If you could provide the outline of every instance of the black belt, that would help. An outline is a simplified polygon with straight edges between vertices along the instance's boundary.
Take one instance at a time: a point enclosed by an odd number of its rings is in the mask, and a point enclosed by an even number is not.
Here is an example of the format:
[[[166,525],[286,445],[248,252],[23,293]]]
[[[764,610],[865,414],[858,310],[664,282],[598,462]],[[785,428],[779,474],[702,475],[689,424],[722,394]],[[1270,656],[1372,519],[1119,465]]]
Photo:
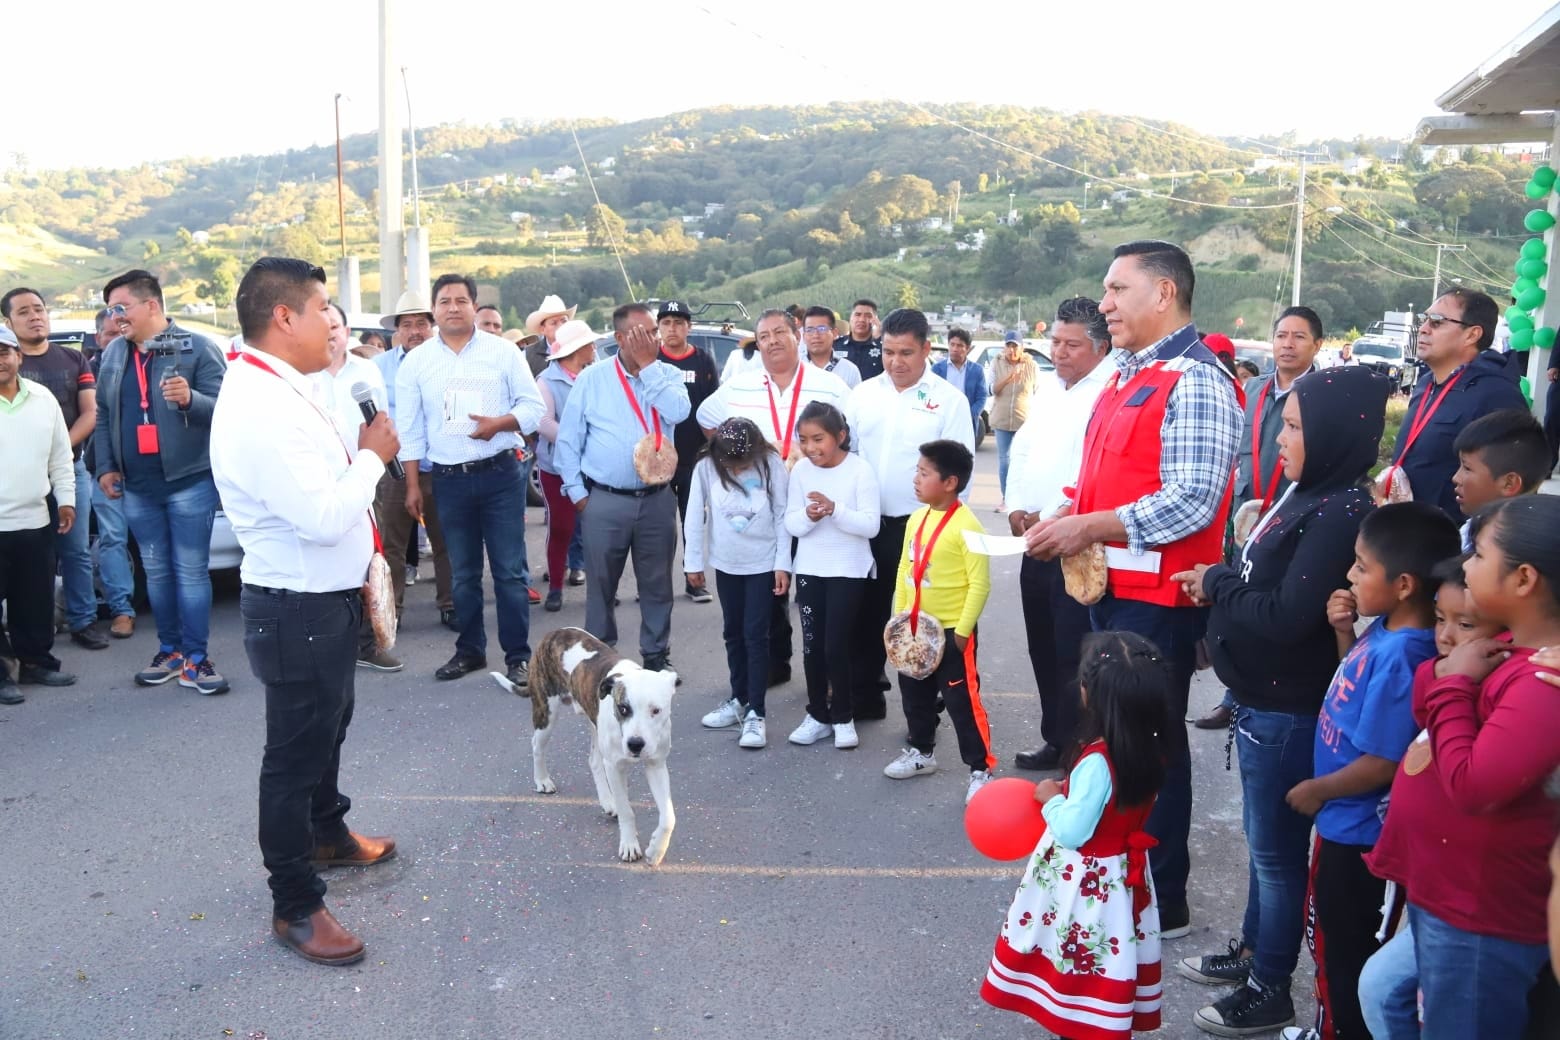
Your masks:
[[[306,592],[260,586],[243,582],[242,587],[243,591],[274,598],[340,597],[354,598],[361,596],[361,588],[354,588],[324,592]]]
[[[666,484],[649,485],[638,489],[629,489],[619,488],[601,483],[587,476],[583,479],[588,490],[600,490],[620,496],[636,498],[643,498],[648,497],[670,486]]]
[[[455,464],[448,464],[431,463],[431,472],[436,475],[470,474],[494,469],[508,462],[516,462],[514,454],[509,451],[503,451],[487,458],[470,462]]]

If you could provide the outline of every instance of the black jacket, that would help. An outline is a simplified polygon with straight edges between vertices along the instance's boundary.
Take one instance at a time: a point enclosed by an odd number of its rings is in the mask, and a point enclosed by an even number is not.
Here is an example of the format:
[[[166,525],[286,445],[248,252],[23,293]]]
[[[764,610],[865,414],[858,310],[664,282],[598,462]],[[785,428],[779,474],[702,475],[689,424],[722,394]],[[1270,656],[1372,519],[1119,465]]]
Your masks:
[[[1210,567],[1202,584],[1213,605],[1208,625],[1208,646],[1215,671],[1241,704],[1259,710],[1315,714],[1319,709],[1339,660],[1335,636],[1326,618],[1325,603],[1335,590],[1346,587],[1359,525],[1373,507],[1363,483],[1376,457],[1390,385],[1386,379],[1363,367],[1339,367],[1308,374],[1296,381],[1292,394],[1299,404],[1305,456],[1300,478],[1274,506],[1267,522],[1255,530],[1244,551],[1232,564]]]
[[[1457,434],[1471,422],[1494,411],[1511,408],[1528,409],[1518,381],[1521,374],[1509,355],[1487,350],[1474,357],[1442,400],[1442,386],[1434,386],[1427,372],[1416,386],[1392,454],[1396,458],[1401,454],[1413,422],[1423,406],[1441,401],[1401,464],[1415,500],[1440,506],[1452,519],[1462,519],[1451,480],[1460,463],[1453,446]],[[1424,400],[1427,394],[1434,394],[1428,403]]]

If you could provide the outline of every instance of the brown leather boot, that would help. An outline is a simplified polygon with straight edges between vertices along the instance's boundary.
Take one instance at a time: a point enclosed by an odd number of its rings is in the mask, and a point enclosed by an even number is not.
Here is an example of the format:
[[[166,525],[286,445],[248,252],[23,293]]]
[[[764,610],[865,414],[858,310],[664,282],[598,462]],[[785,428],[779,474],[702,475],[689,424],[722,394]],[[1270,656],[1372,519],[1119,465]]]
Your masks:
[[[327,845],[317,846],[311,858],[314,866],[368,866],[393,858],[396,851],[396,844],[393,838],[386,836],[372,837],[350,832],[347,843],[333,846]]]
[[[364,945],[338,922],[327,908],[322,906],[302,921],[289,922],[279,917],[273,918],[273,932],[282,942],[304,958],[315,963],[333,966],[347,965],[361,960],[365,953]]]

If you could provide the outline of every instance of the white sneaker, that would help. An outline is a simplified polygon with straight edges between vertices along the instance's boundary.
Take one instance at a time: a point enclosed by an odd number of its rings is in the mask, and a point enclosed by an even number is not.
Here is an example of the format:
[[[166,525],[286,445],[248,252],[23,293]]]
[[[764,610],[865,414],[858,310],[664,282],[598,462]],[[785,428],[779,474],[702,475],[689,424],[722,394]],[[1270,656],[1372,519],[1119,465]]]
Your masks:
[[[971,772],[966,797],[966,805],[970,802],[979,790],[992,779],[991,772],[984,770],[975,770]]]
[[[764,718],[758,716],[750,709],[742,723],[742,731],[739,740],[739,747],[750,749],[760,749],[767,746],[766,722]]]
[[[884,775],[896,779],[903,779],[919,776],[929,775],[937,770],[937,764],[933,755],[925,754],[914,748],[905,748],[896,759],[883,769]]]
[[[788,738],[789,742],[798,745],[807,746],[815,743],[834,733],[834,727],[818,721],[809,714],[805,714],[803,721],[791,733]]]
[[[702,717],[701,723],[705,728],[720,729],[737,725],[742,719],[740,708],[740,703],[735,697],[723,702],[713,710]]]
[[[855,726],[853,722],[833,725],[834,735],[834,746],[838,749],[852,749],[857,747],[859,742]]]

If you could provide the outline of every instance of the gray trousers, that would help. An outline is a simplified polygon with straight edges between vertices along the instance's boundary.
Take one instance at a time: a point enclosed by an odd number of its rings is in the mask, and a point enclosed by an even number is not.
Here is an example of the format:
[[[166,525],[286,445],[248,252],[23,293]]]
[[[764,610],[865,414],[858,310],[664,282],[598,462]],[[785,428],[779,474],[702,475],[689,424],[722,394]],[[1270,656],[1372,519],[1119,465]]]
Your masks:
[[[631,554],[638,588],[641,619],[639,642],[642,657],[668,652],[673,600],[673,575],[678,549],[677,498],[668,488],[641,498],[616,494],[597,487],[590,492],[586,509],[580,516],[587,578],[585,629],[613,647],[618,643],[618,631],[613,603],[627,561]]]

